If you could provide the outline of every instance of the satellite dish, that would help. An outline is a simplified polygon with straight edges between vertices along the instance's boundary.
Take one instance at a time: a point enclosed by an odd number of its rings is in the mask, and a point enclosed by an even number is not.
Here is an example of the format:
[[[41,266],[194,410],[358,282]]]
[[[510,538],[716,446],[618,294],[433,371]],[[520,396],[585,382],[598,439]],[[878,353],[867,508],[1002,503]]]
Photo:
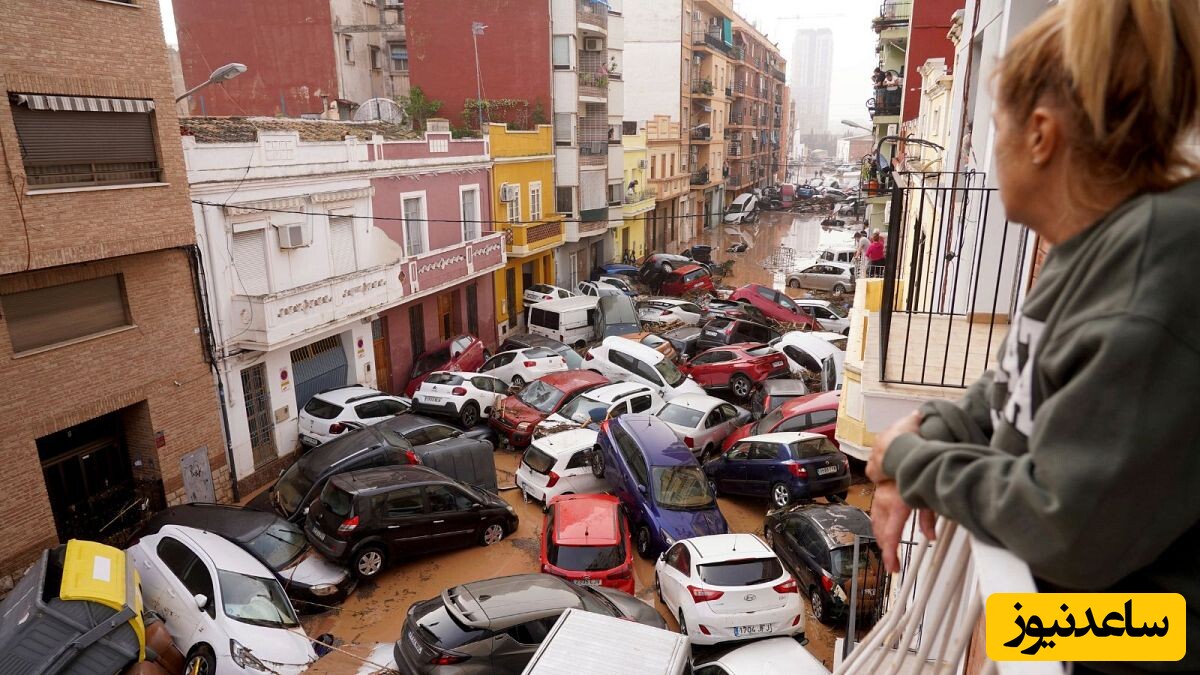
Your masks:
[[[353,117],[354,121],[381,121],[390,123],[407,124],[408,118],[403,108],[394,101],[387,98],[372,98],[362,103],[355,111]]]

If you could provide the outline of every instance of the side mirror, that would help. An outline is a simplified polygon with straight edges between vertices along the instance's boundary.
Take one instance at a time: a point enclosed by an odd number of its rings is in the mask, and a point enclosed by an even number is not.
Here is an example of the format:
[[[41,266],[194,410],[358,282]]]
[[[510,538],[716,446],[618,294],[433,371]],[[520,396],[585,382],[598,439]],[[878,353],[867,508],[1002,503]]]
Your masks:
[[[647,490],[645,486],[641,484],[638,484],[637,488],[639,492],[643,495],[647,495]]]
[[[208,603],[208,598],[203,594],[197,594],[193,596],[196,605],[198,609],[204,610]]]
[[[476,511],[481,510],[483,509],[483,505],[477,502],[471,504],[469,508],[470,511]]]

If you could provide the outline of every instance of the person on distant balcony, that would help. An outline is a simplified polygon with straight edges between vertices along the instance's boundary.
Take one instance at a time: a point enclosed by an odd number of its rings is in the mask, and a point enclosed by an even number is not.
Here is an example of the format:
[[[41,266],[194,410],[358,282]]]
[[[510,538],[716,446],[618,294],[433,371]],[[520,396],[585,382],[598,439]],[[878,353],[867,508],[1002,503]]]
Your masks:
[[[865,253],[867,260],[867,276],[874,277],[882,277],[884,268],[886,261],[886,251],[884,239],[878,230],[875,230],[866,248]]]
[[[931,537],[936,513],[956,522],[980,540],[1003,547],[1027,563],[1041,591],[1181,593],[1187,603],[1186,654],[1179,662],[1075,664],[1074,673],[1200,672],[1200,415],[1200,319],[1195,311],[1200,268],[1195,261],[1197,227],[1200,221],[1200,163],[1187,147],[1200,125],[1200,13],[1194,0],[1068,0],[1050,8],[1007,47],[995,78],[995,177],[1008,221],[1023,224],[1052,245],[1032,288],[1012,318],[995,364],[957,402],[931,401],[877,435],[866,473],[877,484],[870,515],[889,571],[899,570],[898,541],[913,508],[922,530]]]

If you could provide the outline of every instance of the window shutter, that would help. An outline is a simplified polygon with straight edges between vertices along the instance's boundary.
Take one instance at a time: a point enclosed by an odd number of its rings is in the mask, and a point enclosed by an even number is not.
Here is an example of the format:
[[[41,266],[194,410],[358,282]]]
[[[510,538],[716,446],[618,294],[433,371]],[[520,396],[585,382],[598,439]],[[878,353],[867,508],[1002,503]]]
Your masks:
[[[566,36],[554,36],[552,42],[553,65],[557,68],[570,68],[570,38]]]
[[[23,161],[26,166],[39,166],[102,163],[158,163],[150,113],[77,112],[32,110],[24,106],[13,106],[14,123],[18,133]]]
[[[130,324],[121,277],[114,275],[84,281],[14,293],[0,298],[0,305],[5,315],[13,351],[20,352],[99,333]]]
[[[570,145],[572,138],[572,115],[569,113],[554,113],[554,135],[556,143],[566,144]]]
[[[346,217],[335,217],[330,219],[330,247],[332,255],[333,275],[337,276],[351,273],[357,269],[354,241],[353,224],[353,219]]]
[[[244,295],[255,296],[269,294],[269,287],[265,254],[265,230],[258,229],[245,232],[235,233],[233,237],[232,250],[233,263],[235,268],[234,281],[235,288],[240,286]]]

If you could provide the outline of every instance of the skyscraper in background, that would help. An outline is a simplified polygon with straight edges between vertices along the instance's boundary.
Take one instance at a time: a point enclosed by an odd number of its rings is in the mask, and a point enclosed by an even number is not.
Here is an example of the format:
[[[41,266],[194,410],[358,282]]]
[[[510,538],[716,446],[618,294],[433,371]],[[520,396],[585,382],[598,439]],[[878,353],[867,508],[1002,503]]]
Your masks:
[[[791,63],[792,70],[790,78],[793,98],[796,105],[795,129],[801,138],[813,135],[824,135],[828,132],[830,107],[833,48],[833,33],[830,28],[802,29],[796,32]]]

